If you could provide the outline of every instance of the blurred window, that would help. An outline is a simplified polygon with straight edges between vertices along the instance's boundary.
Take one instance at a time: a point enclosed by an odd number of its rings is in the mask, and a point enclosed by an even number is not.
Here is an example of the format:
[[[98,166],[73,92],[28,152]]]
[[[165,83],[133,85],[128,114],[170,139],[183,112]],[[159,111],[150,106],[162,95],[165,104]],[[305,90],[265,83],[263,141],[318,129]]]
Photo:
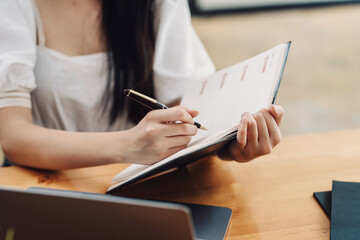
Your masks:
[[[329,4],[339,4],[360,2],[360,0],[189,0],[189,2],[193,12],[198,13],[214,12],[223,11],[241,10],[260,9],[271,8],[305,6]]]

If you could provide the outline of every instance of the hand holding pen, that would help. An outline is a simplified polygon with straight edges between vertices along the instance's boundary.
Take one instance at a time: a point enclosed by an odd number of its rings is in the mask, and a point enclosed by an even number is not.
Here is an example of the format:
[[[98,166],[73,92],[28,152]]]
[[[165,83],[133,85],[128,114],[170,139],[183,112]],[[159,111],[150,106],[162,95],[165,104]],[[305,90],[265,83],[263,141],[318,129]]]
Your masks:
[[[121,140],[122,144],[117,146],[119,147],[121,152],[126,153],[125,159],[121,162],[127,163],[148,164],[152,164],[165,158],[187,147],[191,140],[192,136],[197,135],[198,129],[194,124],[193,118],[198,115],[198,111],[179,106],[168,108],[164,105],[154,102],[150,103],[146,102],[147,106],[152,109],[157,108],[164,109],[162,110],[156,110],[148,112],[144,118],[134,127],[124,132],[127,138]],[[141,101],[143,101],[143,97],[141,97]]]
[[[124,89],[124,94],[134,100],[147,107],[151,109],[167,109],[170,107],[168,107],[164,104],[163,104],[152,98],[133,90],[128,89]],[[196,122],[194,122],[194,125],[198,128],[204,130],[208,130],[200,124]]]

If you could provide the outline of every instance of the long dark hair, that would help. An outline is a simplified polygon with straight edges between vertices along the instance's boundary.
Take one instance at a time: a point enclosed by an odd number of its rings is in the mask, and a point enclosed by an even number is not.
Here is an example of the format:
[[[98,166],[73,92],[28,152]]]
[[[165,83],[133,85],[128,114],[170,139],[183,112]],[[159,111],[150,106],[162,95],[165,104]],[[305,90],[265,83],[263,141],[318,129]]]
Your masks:
[[[139,122],[148,111],[141,105],[133,101],[128,101],[122,90],[129,88],[134,89],[148,96],[154,96],[153,77],[153,63],[155,43],[154,23],[155,7],[155,0],[102,0],[102,30],[105,38],[105,42],[108,55],[108,61],[109,73],[104,110],[110,104],[111,108],[110,115],[110,124],[115,121],[119,114],[124,113],[125,109],[129,112],[128,118],[134,123]]]

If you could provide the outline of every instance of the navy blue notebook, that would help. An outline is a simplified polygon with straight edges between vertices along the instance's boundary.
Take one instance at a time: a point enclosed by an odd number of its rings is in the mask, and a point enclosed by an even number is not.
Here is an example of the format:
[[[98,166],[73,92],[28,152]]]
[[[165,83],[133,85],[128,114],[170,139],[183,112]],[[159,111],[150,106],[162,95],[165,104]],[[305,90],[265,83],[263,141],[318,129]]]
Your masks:
[[[360,240],[360,183],[349,182],[345,182],[333,181],[332,191],[324,192],[318,192],[314,193],[314,196],[321,206],[326,214],[331,220],[331,227],[330,240]]]
[[[331,231],[330,240],[360,240],[360,183],[346,182],[333,181],[332,191],[331,206]]]
[[[330,191],[326,191],[324,192],[314,192],[314,194],[313,194],[315,198],[322,208],[323,210],[326,214],[329,219],[331,219],[331,196],[332,192]]]

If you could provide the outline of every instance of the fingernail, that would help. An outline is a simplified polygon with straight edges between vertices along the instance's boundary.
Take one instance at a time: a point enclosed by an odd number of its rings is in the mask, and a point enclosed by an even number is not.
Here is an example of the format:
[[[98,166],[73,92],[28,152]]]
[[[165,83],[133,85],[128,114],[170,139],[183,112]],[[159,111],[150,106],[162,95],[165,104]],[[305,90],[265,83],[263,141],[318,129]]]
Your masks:
[[[278,114],[280,113],[280,107],[274,105],[275,112]]]
[[[247,117],[243,116],[241,119],[240,124],[244,124],[242,125],[246,124],[248,120]]]

